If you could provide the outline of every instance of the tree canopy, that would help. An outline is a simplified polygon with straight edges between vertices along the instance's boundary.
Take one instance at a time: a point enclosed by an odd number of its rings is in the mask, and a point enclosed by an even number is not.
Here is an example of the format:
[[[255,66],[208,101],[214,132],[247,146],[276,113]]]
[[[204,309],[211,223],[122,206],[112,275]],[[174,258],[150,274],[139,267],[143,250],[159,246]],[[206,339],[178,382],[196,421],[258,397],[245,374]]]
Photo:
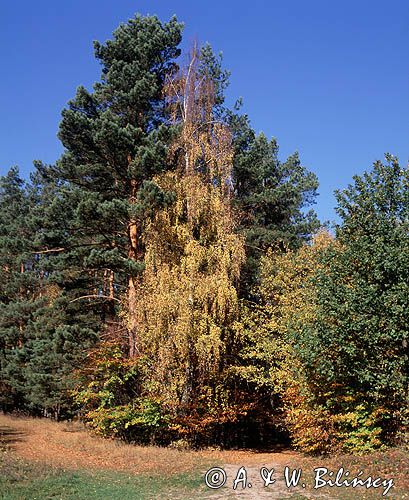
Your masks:
[[[409,172],[391,154],[336,195],[340,220],[334,234],[324,231],[312,207],[318,194],[318,177],[304,166],[297,152],[282,161],[277,140],[254,132],[248,115],[240,113],[240,102],[230,109],[224,97],[230,74],[209,45],[194,45],[185,59],[181,58],[182,24],[174,17],[163,23],[155,16],[136,16],[116,28],[110,40],[93,44],[102,74],[91,90],[80,86],[63,111],[58,135],[65,151],[52,166],[37,161],[30,179],[23,180],[15,166],[0,181],[0,408],[60,418],[79,414],[96,432],[144,443],[187,445],[261,446],[284,439],[307,452],[364,451],[395,442],[404,434],[408,420],[409,225]]]

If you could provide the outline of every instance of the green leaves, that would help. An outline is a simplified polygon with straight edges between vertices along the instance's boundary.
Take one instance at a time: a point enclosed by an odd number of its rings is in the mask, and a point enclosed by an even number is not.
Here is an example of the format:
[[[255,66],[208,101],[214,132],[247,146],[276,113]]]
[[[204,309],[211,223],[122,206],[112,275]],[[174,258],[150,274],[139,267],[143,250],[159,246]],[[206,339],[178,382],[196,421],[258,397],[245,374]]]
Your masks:
[[[390,430],[391,423],[388,419],[382,420],[382,415],[401,414],[406,404],[408,353],[402,348],[408,336],[409,312],[409,298],[407,286],[409,280],[408,183],[408,170],[400,168],[395,159],[387,156],[388,164],[376,162],[372,171],[354,178],[354,184],[337,195],[342,223],[337,228],[337,238],[341,245],[338,249],[332,248],[323,253],[312,281],[315,291],[316,318],[312,323],[301,326],[293,331],[294,347],[310,378],[316,378],[318,382],[314,390],[316,400],[327,407],[333,415],[347,411],[342,398],[352,398],[348,406],[348,411],[356,412],[364,402],[369,413],[378,412],[377,423],[385,432]],[[328,395],[324,387],[331,387]],[[392,426],[403,425],[395,421]]]

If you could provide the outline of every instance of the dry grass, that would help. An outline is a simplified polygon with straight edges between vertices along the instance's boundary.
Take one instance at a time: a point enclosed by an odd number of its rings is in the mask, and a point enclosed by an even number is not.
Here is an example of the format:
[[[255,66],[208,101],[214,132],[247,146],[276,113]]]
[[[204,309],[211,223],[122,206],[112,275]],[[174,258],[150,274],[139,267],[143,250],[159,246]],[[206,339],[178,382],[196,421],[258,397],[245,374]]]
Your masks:
[[[350,471],[350,477],[354,478],[359,471],[363,472],[362,478],[364,479],[370,476],[374,478],[380,477],[394,480],[394,488],[388,496],[394,499],[409,499],[409,454],[407,448],[395,448],[382,451],[375,452],[365,455],[348,455],[344,454],[334,455],[327,457],[298,457],[296,461],[292,462],[290,465],[295,468],[301,468],[311,477],[313,477],[313,470],[318,467],[325,467],[331,471],[336,471],[342,467],[346,470]],[[382,495],[381,490],[371,490],[366,492],[361,489],[358,492],[360,499],[380,498]],[[352,495],[350,488],[348,491],[340,491],[338,498],[345,498],[341,495]]]
[[[170,475],[193,470],[205,462],[204,457],[199,453],[154,447],[145,447],[126,444],[119,441],[95,437],[78,424],[58,423],[44,419],[38,419],[15,417],[0,414],[0,430],[1,440],[20,457],[27,460],[43,463],[53,467],[61,467],[70,469],[111,469],[131,472],[135,474],[142,473],[156,474],[165,471]]]
[[[277,449],[276,452],[262,453],[247,450],[227,451],[213,450],[193,451],[147,446],[135,446],[114,440],[104,439],[94,436],[77,423],[57,423],[50,420],[15,417],[0,414],[0,443],[12,452],[12,457],[40,468],[83,471],[98,474],[98,471],[112,471],[108,474],[124,473],[128,476],[137,477],[142,481],[144,477],[160,478],[189,474],[200,482],[206,469],[215,466],[223,466],[228,472],[230,481],[240,466],[245,466],[251,476],[257,478],[261,467],[275,468],[280,477],[285,465],[303,469],[303,477],[312,478],[314,468],[323,466],[336,472],[341,466],[351,471],[351,477],[361,469],[365,476],[394,478],[395,487],[389,498],[409,498],[409,457],[407,451],[402,449],[395,449],[363,456],[354,456],[344,455],[316,458],[307,457],[293,451]],[[264,498],[263,494],[270,494],[269,498],[285,498],[278,494],[285,490],[278,484],[268,493],[260,486],[260,496],[256,496],[256,487],[250,492],[253,498]],[[346,499],[353,498],[354,492],[349,489],[335,492],[326,490],[320,497]],[[360,490],[355,498],[381,498],[381,490],[365,492]],[[299,498],[317,498],[316,493],[308,487]],[[229,498],[233,492],[226,486],[217,498]]]
[[[137,446],[124,443],[116,440],[104,439],[92,435],[79,423],[54,422],[49,420],[18,417],[0,414],[0,432],[3,436],[2,440],[8,444],[17,455],[27,460],[40,461],[54,467],[110,469],[126,471],[134,473],[147,473],[154,474],[165,471],[170,475],[172,474],[190,471],[202,466],[226,463],[241,465],[253,465],[272,462],[286,463],[299,455],[294,452],[286,450],[281,450],[274,453],[261,453],[245,450],[220,451],[216,450],[192,451],[179,450],[149,446]]]

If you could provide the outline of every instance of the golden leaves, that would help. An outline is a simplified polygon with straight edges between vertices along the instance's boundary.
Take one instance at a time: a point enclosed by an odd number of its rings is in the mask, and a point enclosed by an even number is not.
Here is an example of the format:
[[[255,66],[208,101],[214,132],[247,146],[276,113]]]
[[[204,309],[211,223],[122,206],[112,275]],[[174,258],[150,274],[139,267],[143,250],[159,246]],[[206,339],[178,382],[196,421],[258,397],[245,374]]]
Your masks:
[[[232,324],[237,316],[238,304],[236,286],[244,258],[244,246],[242,238],[234,233],[234,218],[231,206],[229,181],[231,174],[233,152],[230,132],[225,124],[218,122],[213,112],[214,98],[212,83],[207,77],[198,73],[196,53],[188,67],[168,81],[167,87],[169,108],[173,122],[180,125],[180,132],[169,152],[178,158],[178,169],[156,177],[155,182],[164,189],[174,191],[176,203],[158,212],[146,229],[144,238],[146,267],[139,288],[135,310],[130,312],[137,323],[139,344],[151,361],[152,369],[148,386],[159,395],[164,402],[170,405],[186,404],[201,393],[204,388],[217,382],[221,367],[221,361],[230,340]]]

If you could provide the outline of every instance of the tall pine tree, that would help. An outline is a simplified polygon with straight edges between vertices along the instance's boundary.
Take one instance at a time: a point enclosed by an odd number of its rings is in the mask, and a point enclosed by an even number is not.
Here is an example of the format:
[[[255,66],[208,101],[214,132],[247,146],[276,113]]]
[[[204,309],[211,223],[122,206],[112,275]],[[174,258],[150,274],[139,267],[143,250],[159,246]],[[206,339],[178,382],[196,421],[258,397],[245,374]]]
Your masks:
[[[64,205],[74,209],[74,216],[67,225],[62,221],[62,229],[67,235],[67,245],[62,251],[72,271],[76,270],[88,283],[87,291],[74,300],[105,304],[107,312],[112,318],[120,295],[126,294],[129,309],[135,309],[138,277],[143,267],[143,249],[142,236],[145,218],[157,207],[163,206],[171,197],[160,189],[152,180],[155,175],[169,167],[166,162],[167,146],[173,132],[166,122],[163,95],[163,87],[166,76],[176,70],[175,58],[181,53],[177,47],[181,39],[181,25],[173,18],[163,25],[156,17],[137,16],[115,30],[113,38],[104,44],[95,41],[95,54],[102,66],[101,82],[95,83],[93,93],[80,86],[75,97],[63,112],[59,136],[65,148],[63,156],[49,172],[63,182],[59,198],[55,202],[58,211],[64,211]],[[128,347],[130,355],[134,355],[137,344],[136,325],[131,321],[128,326]]]

